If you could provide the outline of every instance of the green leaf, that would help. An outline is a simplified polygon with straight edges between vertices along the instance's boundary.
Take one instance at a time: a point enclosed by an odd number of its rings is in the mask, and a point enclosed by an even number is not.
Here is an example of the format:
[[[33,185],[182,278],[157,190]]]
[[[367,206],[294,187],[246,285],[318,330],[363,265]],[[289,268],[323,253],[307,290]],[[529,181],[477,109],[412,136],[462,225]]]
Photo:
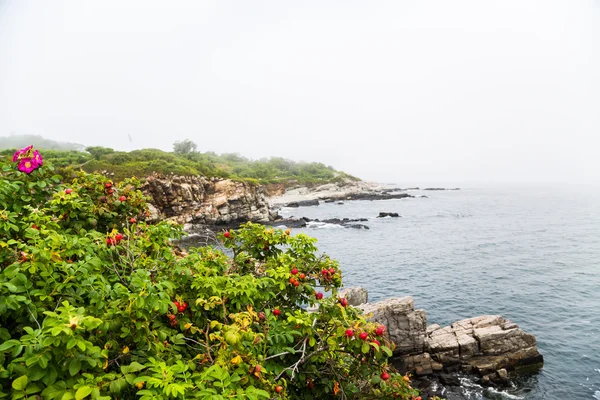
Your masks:
[[[81,367],[81,360],[77,359],[76,359],[69,363],[69,372],[71,376],[74,376],[80,371]]]
[[[92,388],[88,386],[83,386],[78,389],[75,395],[75,399],[78,400],[84,399],[86,397],[92,393]]]
[[[362,353],[366,353],[365,354],[369,352],[370,351],[370,347],[368,343],[366,341],[364,344],[363,342],[361,349]]]
[[[21,341],[13,339],[5,342],[0,345],[0,352],[5,351],[12,348],[17,345],[21,343],[19,342]]]
[[[22,391],[23,390],[27,387],[28,381],[28,376],[24,375],[12,381],[12,387],[14,390],[18,390]]]
[[[133,362],[130,364],[121,366],[121,373],[126,374],[140,371],[146,368],[147,367],[137,362]]]
[[[388,357],[392,357],[392,353],[391,349],[386,346],[383,346],[383,344],[380,348]]]

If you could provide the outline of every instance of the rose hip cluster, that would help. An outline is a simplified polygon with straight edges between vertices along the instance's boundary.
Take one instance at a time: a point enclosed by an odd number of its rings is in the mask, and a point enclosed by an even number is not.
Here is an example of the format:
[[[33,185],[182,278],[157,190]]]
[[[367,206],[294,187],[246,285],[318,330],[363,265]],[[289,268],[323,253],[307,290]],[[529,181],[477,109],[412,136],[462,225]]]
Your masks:
[[[118,244],[123,240],[124,236],[123,234],[119,233],[115,234],[108,237],[107,236],[106,242],[107,246],[114,246]]]
[[[115,191],[111,182],[107,182],[105,185],[105,190],[108,195],[110,195],[114,194]],[[127,197],[123,195],[119,197],[119,201],[121,202],[125,202],[127,199]]]
[[[188,308],[188,304],[186,301],[182,302],[175,300],[173,303],[177,309],[179,313],[183,313]],[[176,327],[178,323],[177,318],[175,314],[169,314],[168,316],[170,323],[171,327]]]

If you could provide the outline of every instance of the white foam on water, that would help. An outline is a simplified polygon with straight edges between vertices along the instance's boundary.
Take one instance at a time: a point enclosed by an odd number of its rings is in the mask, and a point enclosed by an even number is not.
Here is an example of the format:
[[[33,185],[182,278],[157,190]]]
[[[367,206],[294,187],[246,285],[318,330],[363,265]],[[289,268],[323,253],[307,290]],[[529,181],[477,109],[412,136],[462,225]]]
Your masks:
[[[307,223],[307,227],[317,229],[343,229],[344,227],[340,225],[335,224],[331,224],[320,222],[316,222],[312,221]]]
[[[596,391],[593,395],[592,397],[596,399],[600,400],[600,391]]]
[[[508,399],[520,400],[524,399],[524,397],[513,395],[509,393],[492,388],[488,388],[487,391],[491,393],[495,394]]]

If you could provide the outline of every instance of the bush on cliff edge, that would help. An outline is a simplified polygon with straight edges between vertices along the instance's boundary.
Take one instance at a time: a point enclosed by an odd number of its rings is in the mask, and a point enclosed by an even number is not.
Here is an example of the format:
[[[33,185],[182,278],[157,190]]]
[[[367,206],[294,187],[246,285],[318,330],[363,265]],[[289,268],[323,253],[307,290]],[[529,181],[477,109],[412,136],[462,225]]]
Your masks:
[[[232,257],[214,248],[201,248],[184,255],[169,243],[182,235],[181,227],[166,223],[151,225],[143,222],[147,204],[133,179],[116,185],[101,175],[80,173],[67,179],[54,175],[52,166],[26,163],[30,153],[23,153],[14,161],[1,159],[0,188],[0,398],[90,399],[298,399],[417,398],[407,379],[386,364],[392,350],[377,328],[336,295],[342,281],[337,262],[325,256],[318,256],[314,238],[250,224],[220,236]],[[309,314],[305,307],[319,304],[319,310]],[[331,296],[323,298],[318,290],[331,291]]]

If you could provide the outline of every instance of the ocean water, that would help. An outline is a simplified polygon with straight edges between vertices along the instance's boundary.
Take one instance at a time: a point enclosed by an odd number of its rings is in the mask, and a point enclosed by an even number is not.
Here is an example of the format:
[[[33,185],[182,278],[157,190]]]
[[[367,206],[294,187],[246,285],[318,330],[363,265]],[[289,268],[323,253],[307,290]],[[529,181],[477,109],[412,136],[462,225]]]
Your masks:
[[[428,324],[437,323],[443,326],[460,319],[486,314],[499,314],[514,321],[525,331],[536,335],[539,349],[545,359],[544,368],[537,373],[519,378],[513,388],[502,391],[488,390],[475,386],[463,389],[469,399],[600,399],[600,187],[557,187],[543,188],[464,188],[459,191],[411,191],[416,196],[425,195],[429,198],[376,201],[350,201],[343,204],[322,204],[318,207],[284,208],[279,212],[284,216],[319,218],[368,218],[369,231],[317,224],[309,228],[297,229],[317,238],[319,250],[340,261],[346,286],[362,286],[368,289],[371,302],[394,296],[413,295],[416,308],[427,310]],[[401,218],[375,218],[380,211],[400,213]]]

